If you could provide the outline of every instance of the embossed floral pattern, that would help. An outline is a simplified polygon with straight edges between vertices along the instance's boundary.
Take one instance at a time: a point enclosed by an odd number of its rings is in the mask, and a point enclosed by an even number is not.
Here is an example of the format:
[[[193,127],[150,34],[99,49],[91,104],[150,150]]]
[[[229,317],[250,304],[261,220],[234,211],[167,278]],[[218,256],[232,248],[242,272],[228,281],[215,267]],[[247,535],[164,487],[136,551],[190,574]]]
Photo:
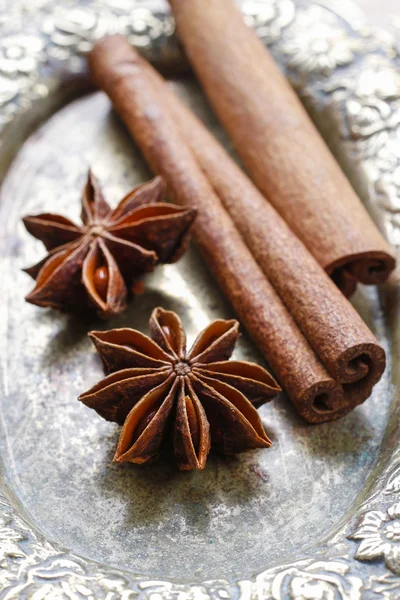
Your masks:
[[[378,205],[383,209],[383,214],[387,233],[393,246],[400,247],[400,230],[399,226],[400,212],[400,145],[396,139],[391,137],[387,143],[381,146],[374,156],[368,159],[368,165],[371,173],[375,172],[374,191]],[[394,481],[391,489],[399,491],[400,485],[398,476],[397,483]]]
[[[327,21],[325,10],[313,5],[310,9],[301,14],[292,28],[290,38],[283,45],[282,49],[287,58],[287,65],[315,75],[329,75],[336,67],[345,65],[351,62],[355,54],[361,48],[360,39],[349,36],[346,30],[337,26],[337,20],[331,23]]]
[[[61,600],[65,599],[86,600],[132,600],[137,596],[137,592],[131,588],[126,578],[110,573],[110,577],[105,577],[100,573],[88,573],[84,566],[77,559],[73,560],[60,555],[54,557],[42,565],[34,566],[29,570],[25,581],[15,587],[7,593],[7,600],[16,600],[22,597]]]
[[[356,530],[350,537],[356,540],[361,540],[356,553],[355,557],[361,560],[371,560],[383,558],[388,568],[397,574],[400,574],[400,503],[396,503],[385,512],[379,511],[370,511],[365,514]]]
[[[377,576],[371,576],[369,579],[369,586],[373,593],[373,598],[378,600],[398,600],[400,597],[400,580],[398,576],[393,574],[388,570],[384,575],[376,577]]]
[[[49,15],[45,20],[43,24],[43,32],[49,36],[51,44],[47,47],[49,53],[61,60],[67,59],[75,54],[79,54],[84,53],[90,50],[94,42],[107,34],[114,33],[117,31],[116,19],[112,12],[103,4],[102,6],[77,6],[70,8],[59,8]]]
[[[295,6],[292,0],[274,0],[267,2],[260,0],[247,0],[242,5],[242,9],[246,23],[254,29],[257,33],[258,37],[262,39],[265,43],[271,43],[277,40],[281,35],[283,29],[293,21],[295,14]]]
[[[392,114],[391,107],[385,102],[376,98],[372,102],[365,98],[356,97],[348,100],[346,104],[347,122],[353,138],[369,137],[391,126],[389,121]]]
[[[326,87],[326,91],[332,93],[333,106],[331,111],[336,117],[342,135],[355,141],[359,140],[358,151],[364,157],[374,157],[379,150],[389,141],[390,133],[397,130],[400,125],[400,74],[384,56],[371,55],[366,57],[362,64],[352,76],[340,77]]]
[[[39,37],[31,35],[17,35],[0,38],[0,127],[10,121],[17,110],[22,107],[29,107],[33,99],[46,95],[48,89],[38,82],[38,69],[46,60],[43,40]]]
[[[0,133],[2,127],[13,119],[14,116],[20,109],[25,110],[29,108],[34,100],[44,97],[48,94],[48,88],[38,82],[36,83],[27,77],[11,78],[2,76],[0,71]]]
[[[8,516],[5,515],[0,518],[0,568],[7,568],[9,559],[24,558],[26,555],[21,544],[27,537],[20,531],[13,529],[12,524],[12,519]]]
[[[400,75],[393,62],[387,56],[374,53],[363,57],[362,62],[344,76],[338,73],[323,88],[330,96],[329,113],[347,147],[348,156],[353,158],[362,174],[368,181],[368,185],[372,198],[382,209],[382,222],[388,238],[395,247],[400,246],[400,229],[399,225],[400,203]]]
[[[154,14],[148,8],[138,8],[125,17],[121,17],[118,22],[118,30],[127,37],[131,44],[139,48],[144,49],[151,46],[154,42],[162,36],[171,36],[175,29],[172,17],[161,19]]]
[[[393,63],[388,62],[387,58],[377,55],[369,55],[364,62],[362,69],[358,69],[357,75],[353,80],[352,88],[353,87],[355,96],[362,98],[378,98],[382,100],[394,100],[400,98],[400,74],[397,70],[393,68]]]
[[[392,472],[389,477],[385,489],[385,494],[396,494],[400,492],[400,466],[398,465]]]
[[[44,47],[43,41],[40,37],[25,35],[19,35],[2,38],[0,42],[0,73],[11,76],[26,75],[35,75],[38,65],[45,60]]]
[[[384,209],[392,216],[400,213],[400,148],[397,141],[391,139],[385,145],[381,146],[375,156],[374,162],[379,174],[376,181],[375,190],[378,200]]]
[[[187,586],[175,583],[156,581],[144,582],[138,584],[143,594],[143,599],[152,600],[209,600],[211,596],[215,600],[228,600],[229,596],[226,590],[224,588],[219,594],[218,586],[216,590],[209,590],[215,593],[210,594],[204,586],[198,585],[194,585],[189,589]],[[212,582],[209,583],[213,587]]]
[[[259,576],[259,584],[262,589],[261,597],[273,600],[361,600],[362,580],[358,577],[351,575],[349,566],[344,562],[338,561],[304,561],[284,569],[277,569],[275,574],[266,578]]]

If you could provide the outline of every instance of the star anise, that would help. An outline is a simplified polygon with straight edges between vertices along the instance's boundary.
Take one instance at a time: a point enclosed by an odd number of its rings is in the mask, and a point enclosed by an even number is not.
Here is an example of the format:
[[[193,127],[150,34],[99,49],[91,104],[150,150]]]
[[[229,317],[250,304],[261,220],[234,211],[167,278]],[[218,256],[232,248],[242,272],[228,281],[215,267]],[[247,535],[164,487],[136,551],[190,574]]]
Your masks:
[[[81,215],[82,225],[78,226],[65,217],[48,213],[25,217],[23,221],[28,232],[43,242],[49,254],[37,264],[25,270],[36,280],[36,286],[26,297],[27,301],[40,306],[48,306],[67,311],[84,309],[88,307],[95,308],[101,317],[106,318],[121,312],[126,308],[128,292],[133,291],[132,284],[141,275],[154,269],[157,264],[176,261],[186,249],[189,229],[196,215],[196,210],[187,209],[162,201],[165,191],[164,181],[159,177],[134,189],[125,196],[113,211],[106,202],[96,179],[90,171],[83,194]]]
[[[242,361],[229,361],[239,332],[239,323],[234,320],[216,320],[200,333],[190,351],[186,352],[186,337],[180,319],[175,313],[156,307],[150,319],[151,338],[133,329],[117,329],[89,334],[99,353],[109,375],[78,399],[106,419],[123,425],[114,461],[143,463],[157,455],[162,441],[172,432],[174,451],[179,469],[203,469],[211,446],[224,453],[231,454],[257,448],[269,447],[271,443],[266,434],[255,406],[271,399],[281,390],[268,371],[256,364]]]

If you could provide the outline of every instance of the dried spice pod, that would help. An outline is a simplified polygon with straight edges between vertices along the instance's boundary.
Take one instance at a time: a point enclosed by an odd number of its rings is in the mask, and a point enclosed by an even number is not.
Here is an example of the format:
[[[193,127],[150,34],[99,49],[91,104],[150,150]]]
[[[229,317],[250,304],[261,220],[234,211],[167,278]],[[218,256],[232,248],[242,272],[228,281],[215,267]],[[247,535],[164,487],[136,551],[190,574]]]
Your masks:
[[[268,52],[252,30],[244,23],[242,15],[231,0],[208,1],[200,0],[169,0],[175,18],[178,35],[199,78],[216,112],[231,138],[239,155],[255,183],[346,295],[351,295],[358,281],[367,284],[378,284],[385,281],[396,264],[391,250],[374,224],[300,102]]]
[[[369,370],[360,364],[359,382],[344,388],[328,373],[261,270],[176,128],[166,108],[162,106],[163,96],[149,72],[149,65],[132,50],[126,40],[119,36],[112,36],[97,43],[89,56],[89,67],[98,85],[105,90],[153,169],[163,175],[177,203],[200,209],[194,228],[194,237],[203,256],[225,294],[229,298],[241,320],[268,361],[275,374],[301,415],[311,422],[319,422],[337,418],[345,414],[368,397],[374,384],[380,377],[385,365],[384,353],[370,333],[364,341],[373,344],[374,352]]]
[[[179,317],[173,312],[156,307],[150,318],[151,338],[131,329],[120,329],[90,334],[106,369],[111,374],[90,390],[80,396],[79,400],[108,420],[116,421],[123,426],[114,460],[118,462],[144,463],[156,456],[169,431],[172,433],[174,452],[179,468],[185,470],[204,468],[211,446],[227,455],[271,445],[256,409],[251,401],[262,403],[269,401],[280,391],[279,386],[267,371],[256,364],[238,361],[228,362],[238,337],[239,327],[238,321],[215,321],[199,334],[191,350],[186,352],[186,336]]]
[[[36,280],[36,286],[26,297],[27,301],[40,306],[48,306],[65,311],[78,311],[94,307],[101,318],[107,318],[123,311],[126,306],[128,294],[137,278],[151,270],[159,263],[175,262],[186,249],[189,231],[197,212],[161,201],[166,192],[162,178],[157,177],[150,182],[137,187],[127,194],[113,211],[106,202],[95,176],[90,171],[83,194],[81,215],[82,225],[78,226],[65,217],[47,213],[23,218],[27,231],[42,241],[49,253],[42,261],[25,271]]]

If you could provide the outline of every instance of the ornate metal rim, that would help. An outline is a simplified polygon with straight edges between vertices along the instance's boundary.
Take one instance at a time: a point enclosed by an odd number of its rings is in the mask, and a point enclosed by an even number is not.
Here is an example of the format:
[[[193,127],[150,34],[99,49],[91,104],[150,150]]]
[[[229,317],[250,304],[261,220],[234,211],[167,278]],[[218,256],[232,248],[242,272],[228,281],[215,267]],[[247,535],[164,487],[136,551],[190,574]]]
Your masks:
[[[75,556],[46,539],[37,531],[4,482],[0,499],[0,599],[31,598],[64,598],[129,599],[139,595],[157,600],[161,598],[217,598],[324,599],[398,598],[400,593],[400,434],[397,427],[399,406],[396,398],[378,466],[371,475],[363,494],[354,504],[350,515],[338,525],[336,534],[310,555],[291,563],[268,569],[250,580],[231,583],[223,580],[192,584],[150,580]],[[334,13],[326,0],[243,0],[242,6],[245,17],[280,61],[322,132],[328,137],[335,153],[391,243],[397,248],[400,242],[400,81],[398,44],[387,34],[371,31],[364,25],[357,8],[343,1],[336,3]],[[154,63],[166,67],[182,65],[182,56],[174,35],[173,22],[165,6],[151,1],[139,0],[132,11],[129,0],[114,0],[106,4],[100,0],[77,0],[61,7],[49,0],[36,0],[33,4],[19,0],[6,12],[0,13],[0,152],[3,165],[7,165],[28,132],[21,125],[20,115],[25,115],[24,123],[35,124],[87,85],[83,55],[95,40],[107,33],[122,32]],[[393,363],[398,361],[400,328],[394,308],[387,313],[393,335]],[[395,280],[383,290],[386,306],[398,308],[397,287]],[[399,374],[394,372],[393,383],[399,385]]]

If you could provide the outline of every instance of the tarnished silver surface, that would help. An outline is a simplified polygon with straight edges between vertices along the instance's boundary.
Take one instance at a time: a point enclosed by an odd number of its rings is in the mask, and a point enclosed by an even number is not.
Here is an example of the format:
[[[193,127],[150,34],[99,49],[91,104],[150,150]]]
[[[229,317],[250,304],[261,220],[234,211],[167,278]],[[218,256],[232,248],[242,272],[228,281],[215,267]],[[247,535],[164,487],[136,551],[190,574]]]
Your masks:
[[[229,460],[213,457],[204,473],[178,473],[163,460],[148,470],[110,464],[119,430],[76,401],[77,395],[101,377],[101,367],[86,337],[87,330],[105,324],[82,322],[28,305],[22,299],[32,283],[19,269],[42,255],[40,246],[22,230],[21,215],[50,209],[76,218],[80,192],[88,165],[92,165],[114,203],[131,186],[149,175],[102,93],[87,96],[48,116],[85,86],[83,55],[98,36],[121,30],[157,64],[170,67],[183,65],[164,3],[120,0],[110,2],[69,0],[61,6],[47,0],[15,2],[0,9],[0,123],[0,162],[3,173],[19,151],[2,187],[1,218],[1,422],[2,493],[0,511],[0,599],[128,599],[140,596],[153,599],[266,598],[273,600],[326,600],[397,599],[400,595],[400,471],[398,417],[398,375],[399,299],[395,280],[378,295],[375,290],[360,290],[354,300],[357,308],[385,346],[393,365],[367,402],[341,421],[311,428],[298,419],[284,397],[261,409],[262,417],[274,447]],[[241,3],[247,20],[272,48],[391,243],[399,245],[400,80],[397,45],[389,36],[366,30],[357,10],[346,2],[331,3],[284,0],[254,0]],[[151,308],[159,304],[180,312],[191,339],[211,319],[232,314],[193,249],[178,264],[164,267],[148,278],[145,294],[135,299],[126,313],[106,326],[128,325],[145,330]],[[175,85],[217,134],[224,138],[194,82],[179,80]],[[253,344],[243,335],[236,356],[261,360]],[[20,147],[34,125],[46,118],[47,122]]]

